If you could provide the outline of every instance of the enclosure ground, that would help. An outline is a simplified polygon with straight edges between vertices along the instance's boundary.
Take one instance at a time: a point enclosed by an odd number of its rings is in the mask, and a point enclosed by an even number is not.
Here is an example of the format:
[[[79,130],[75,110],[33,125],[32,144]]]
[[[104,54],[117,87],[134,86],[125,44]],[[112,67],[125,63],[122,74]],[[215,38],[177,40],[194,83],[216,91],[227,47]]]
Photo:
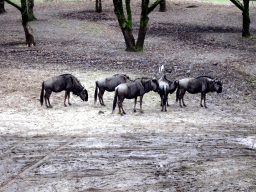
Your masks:
[[[255,92],[256,76],[256,8],[250,7],[252,37],[248,39],[241,38],[242,17],[241,12],[235,6],[183,1],[167,1],[167,12],[161,13],[156,9],[150,16],[149,27],[145,42],[144,52],[138,53],[125,52],[124,40],[113,10],[112,2],[108,0],[103,2],[103,12],[99,14],[94,12],[94,1],[62,2],[52,2],[36,3],[34,12],[38,20],[30,23],[37,43],[36,47],[28,47],[24,45],[25,38],[22,26],[20,13],[13,7],[6,5],[7,13],[0,16],[1,35],[0,44],[0,66],[1,70],[0,85],[0,191],[216,191],[256,191],[255,133],[256,97]],[[186,108],[180,108],[175,100],[175,94],[169,95],[169,106],[166,112],[161,112],[159,96],[152,91],[143,97],[143,113],[133,111],[133,100],[125,100],[124,105],[127,115],[120,116],[117,109],[112,115],[112,108],[114,93],[104,93],[105,108],[94,102],[95,81],[102,76],[124,73],[133,78],[146,76],[159,78],[158,67],[163,64],[174,71],[167,77],[173,80],[202,75],[212,76],[224,82],[222,94],[212,93],[207,94],[208,109],[200,108],[200,95],[185,94]],[[40,105],[39,98],[42,82],[47,78],[64,73],[71,73],[78,78],[89,92],[89,102],[84,102],[74,95],[71,99],[72,106],[63,106],[64,92],[51,94],[52,109]],[[140,1],[132,1],[134,28],[134,34],[138,33],[139,21]]]

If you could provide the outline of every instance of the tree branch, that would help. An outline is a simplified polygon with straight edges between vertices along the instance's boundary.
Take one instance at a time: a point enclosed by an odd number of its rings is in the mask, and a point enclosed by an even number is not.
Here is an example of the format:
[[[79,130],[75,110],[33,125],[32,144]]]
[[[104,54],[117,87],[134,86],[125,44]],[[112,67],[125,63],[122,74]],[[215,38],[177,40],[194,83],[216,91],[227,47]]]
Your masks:
[[[164,0],[157,0],[157,1],[149,6],[148,10],[148,14],[153,11],[158,4]]]
[[[10,4],[16,8],[21,12],[23,11],[21,7],[14,3],[9,0],[5,0],[6,2]]]
[[[126,5],[127,19],[126,23],[126,27],[131,30],[132,28],[133,23],[132,22],[132,14],[130,4],[130,0],[125,0]]]
[[[229,0],[234,4],[242,11],[244,11],[245,8],[244,7],[242,3],[241,3],[237,0]]]
[[[117,17],[119,24],[122,30],[123,29],[127,26],[126,25],[127,21],[125,17],[122,3],[122,0],[113,0],[114,7],[114,11]]]

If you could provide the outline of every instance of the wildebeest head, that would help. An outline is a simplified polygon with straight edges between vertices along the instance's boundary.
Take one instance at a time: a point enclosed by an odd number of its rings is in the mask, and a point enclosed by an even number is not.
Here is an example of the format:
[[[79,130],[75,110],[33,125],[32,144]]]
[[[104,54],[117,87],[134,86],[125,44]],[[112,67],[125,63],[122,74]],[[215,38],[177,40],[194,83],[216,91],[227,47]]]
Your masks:
[[[159,90],[159,86],[158,82],[155,78],[151,80],[151,89],[156,92]]]
[[[130,79],[128,75],[124,74],[123,75],[125,82],[128,82]]]
[[[222,85],[221,81],[215,81],[215,84],[214,85],[217,93],[221,93],[222,91]]]
[[[137,80],[141,80],[140,81],[144,87],[145,91],[150,91],[152,90],[156,92],[159,90],[159,86],[157,81],[156,79],[146,78],[148,77],[144,77],[140,79]]]
[[[213,91],[211,92],[216,91],[217,93],[221,93],[222,91],[222,83],[219,81],[215,80],[211,80],[209,84],[210,91]]]
[[[178,81],[173,81],[175,82],[170,82],[169,85],[169,93],[172,94],[176,89],[178,85]]]
[[[86,89],[83,89],[80,93],[79,95],[82,100],[84,101],[88,101],[88,93]]]

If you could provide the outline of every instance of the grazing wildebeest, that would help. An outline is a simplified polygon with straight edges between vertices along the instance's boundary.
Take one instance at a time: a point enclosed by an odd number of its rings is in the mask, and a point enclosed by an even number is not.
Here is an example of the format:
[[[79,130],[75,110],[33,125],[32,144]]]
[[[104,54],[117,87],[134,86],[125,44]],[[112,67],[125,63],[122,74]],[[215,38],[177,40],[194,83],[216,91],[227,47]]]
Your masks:
[[[207,108],[206,103],[206,93],[210,92],[214,92],[221,93],[222,91],[222,83],[207,76],[200,76],[196,78],[188,78],[182,79],[178,81],[178,86],[176,94],[176,101],[180,100],[179,101],[180,108],[181,106],[181,99],[184,107],[185,106],[183,97],[184,97],[186,91],[187,91],[192,94],[198,93],[201,92],[201,97],[200,106],[203,107],[202,102],[203,99],[204,101],[204,107]]]
[[[148,78],[139,78],[132,81],[131,81],[127,83],[123,83],[119,85],[115,88],[115,94],[113,104],[113,109],[112,113],[114,112],[116,105],[118,99],[118,101],[119,112],[121,115],[125,114],[125,112],[122,104],[125,98],[130,99],[134,98],[134,112],[136,112],[136,109],[137,97],[140,96],[140,111],[142,114],[142,101],[144,94],[152,90],[156,92],[158,91],[158,84],[157,80]]]
[[[117,74],[115,75],[106,77],[102,77],[100,78],[96,81],[96,85],[94,97],[94,105],[97,101],[97,95],[98,95],[100,104],[103,106],[105,106],[103,99],[103,95],[105,91],[105,90],[111,92],[115,90],[116,86],[120,85],[119,84],[128,82],[130,80],[129,76],[128,76],[124,74]],[[99,89],[99,93],[98,94],[98,89]]]
[[[167,79],[166,75],[162,75],[162,77],[158,80],[159,88],[158,92],[160,96],[161,100],[161,102],[162,110],[160,111],[167,111],[166,109],[166,105],[168,105],[168,96],[169,92],[171,94],[175,91],[177,86],[177,81],[173,82],[168,79]]]
[[[42,88],[40,98],[40,102],[42,106],[43,104],[43,98],[45,98],[45,104],[47,108],[51,108],[50,100],[49,99],[52,92],[60,92],[64,90],[65,90],[65,94],[64,105],[66,108],[66,100],[68,96],[68,104],[71,105],[70,100],[70,92],[78,96],[84,101],[88,101],[88,93],[86,89],[81,85],[77,78],[70,74],[64,74],[62,75],[53,77],[47,80],[42,83]],[[45,91],[45,96],[44,93],[44,89]],[[47,102],[48,100],[48,104],[47,106]]]

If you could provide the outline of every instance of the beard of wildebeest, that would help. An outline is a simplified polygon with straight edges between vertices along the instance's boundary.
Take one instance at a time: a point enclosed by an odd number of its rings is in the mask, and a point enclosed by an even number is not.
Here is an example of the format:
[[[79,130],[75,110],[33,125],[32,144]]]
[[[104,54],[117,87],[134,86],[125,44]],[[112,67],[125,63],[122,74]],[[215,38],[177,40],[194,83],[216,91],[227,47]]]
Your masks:
[[[216,91],[217,93],[221,93],[222,91],[222,83],[219,81],[218,80],[215,84]]]
[[[84,101],[88,101],[88,93],[86,89],[84,89],[80,94],[80,98]]]

